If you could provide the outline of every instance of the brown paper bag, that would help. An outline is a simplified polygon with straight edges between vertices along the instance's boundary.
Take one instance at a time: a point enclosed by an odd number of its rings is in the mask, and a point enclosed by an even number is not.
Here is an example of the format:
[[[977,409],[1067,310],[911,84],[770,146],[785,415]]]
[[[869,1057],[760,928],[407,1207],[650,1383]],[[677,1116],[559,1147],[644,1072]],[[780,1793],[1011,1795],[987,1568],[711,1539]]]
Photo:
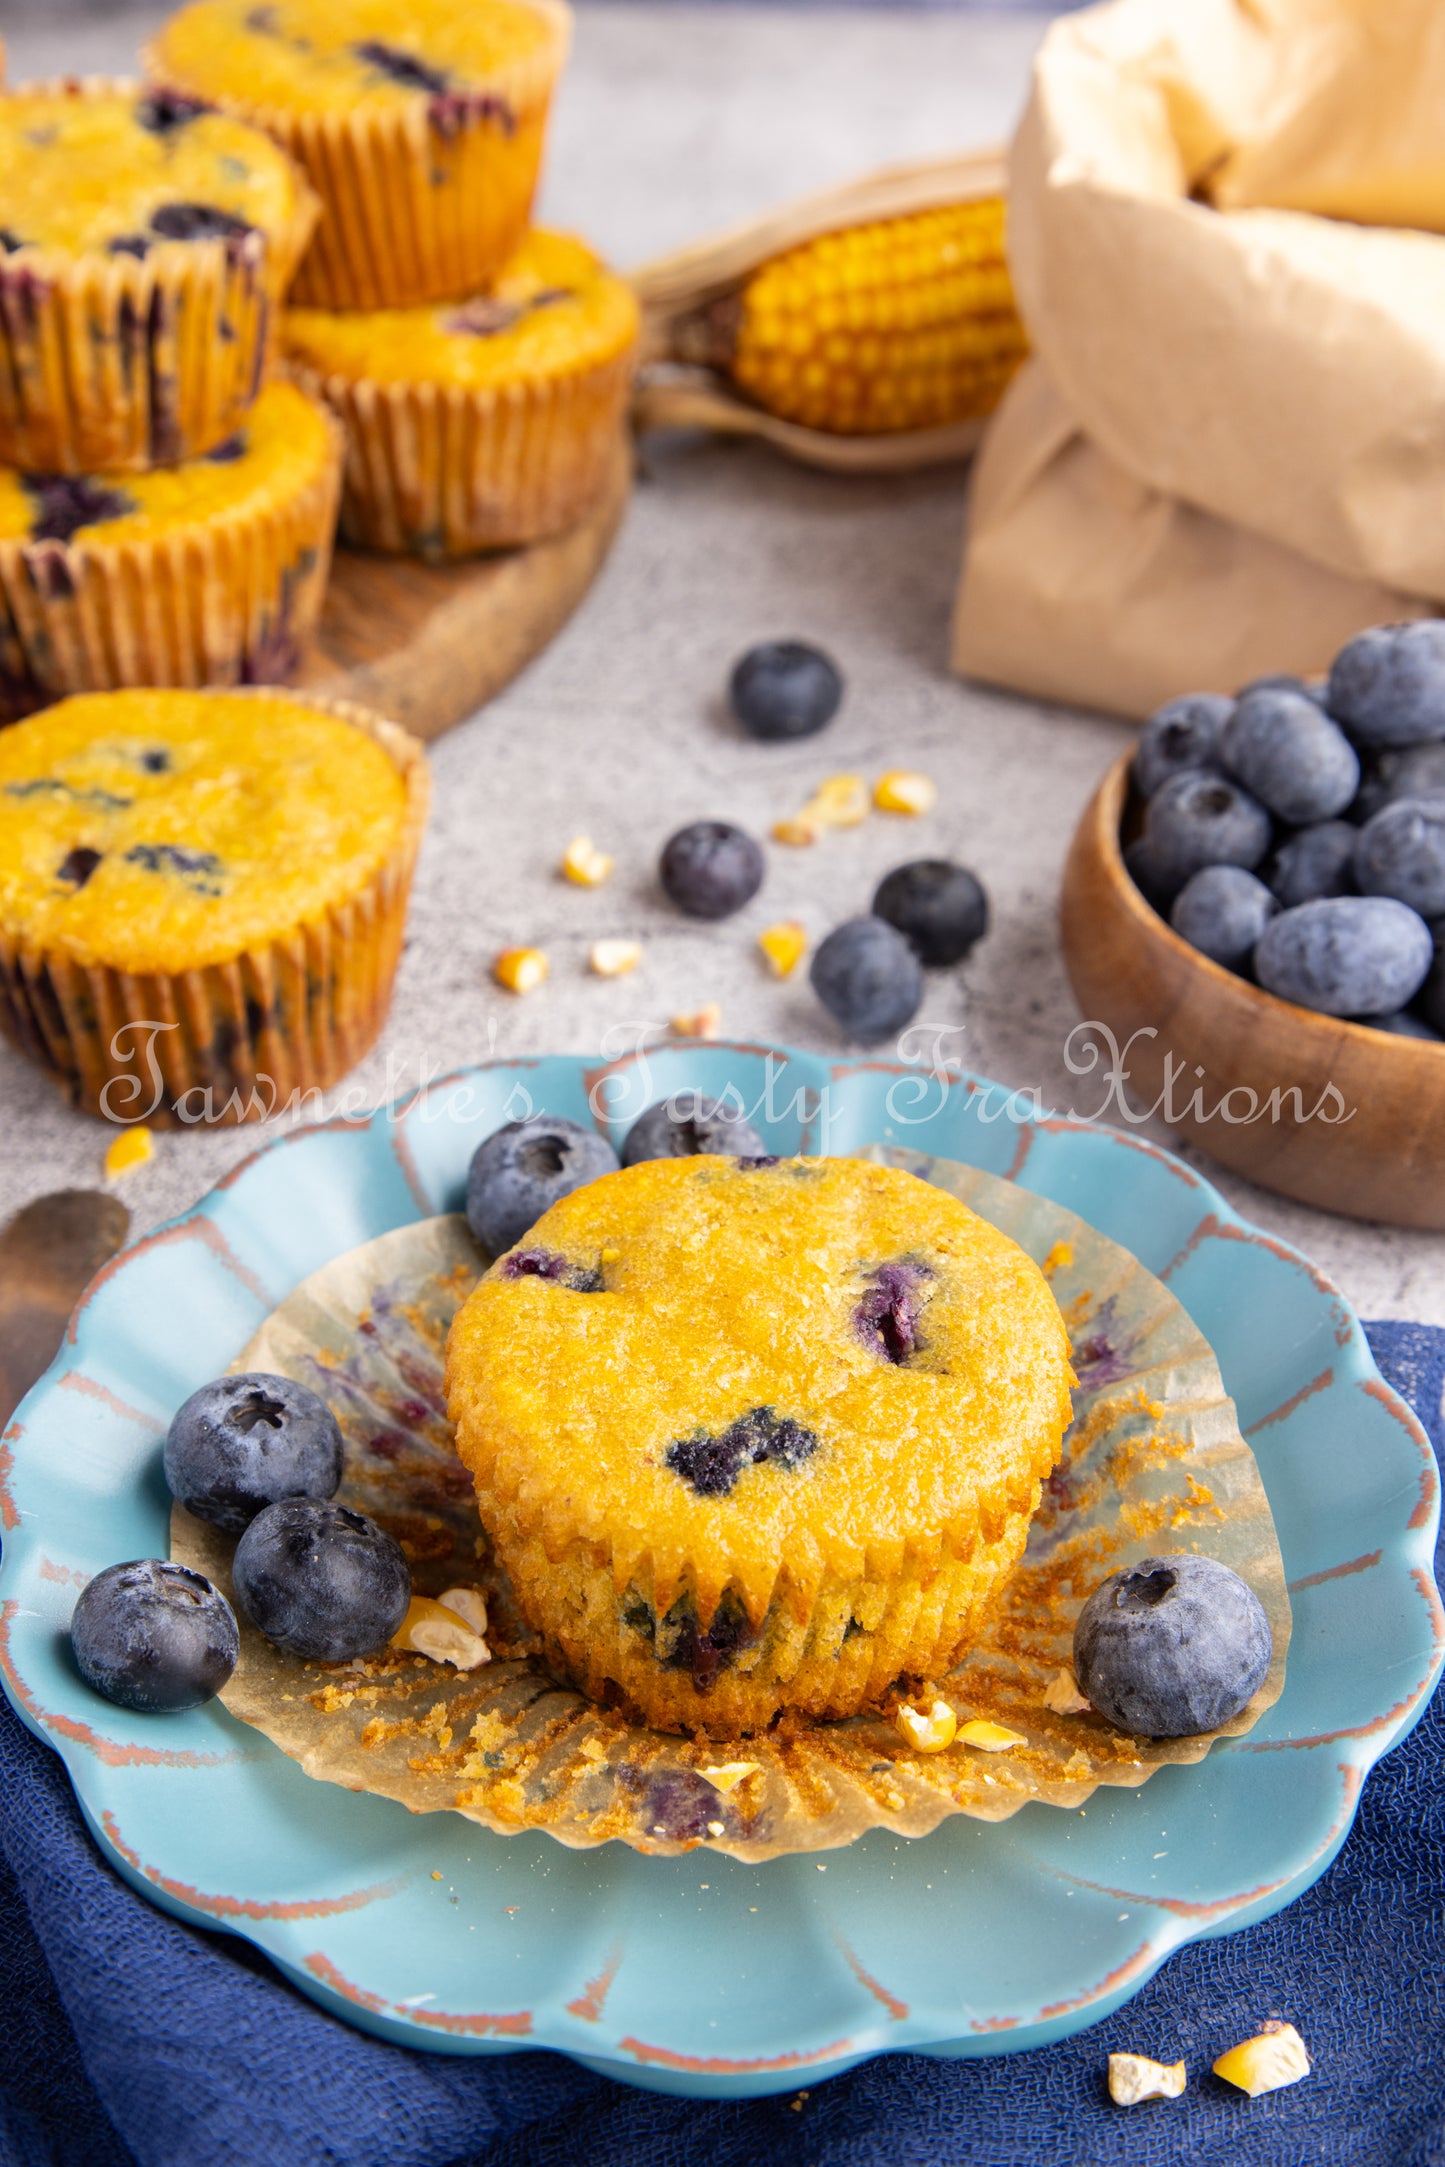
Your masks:
[[[1445,26],[1438,0],[1117,0],[1058,22],[1043,44],[1010,167],[1010,251],[1021,305],[1042,370],[1019,384],[997,419],[981,473],[954,648],[958,667],[1136,713],[1195,683],[1230,686],[1255,669],[1316,668],[1361,623],[1420,612],[1445,590],[1445,243],[1433,232],[1343,222],[1370,216],[1445,228]],[[1084,610],[1073,583],[1082,577],[1099,609]]]

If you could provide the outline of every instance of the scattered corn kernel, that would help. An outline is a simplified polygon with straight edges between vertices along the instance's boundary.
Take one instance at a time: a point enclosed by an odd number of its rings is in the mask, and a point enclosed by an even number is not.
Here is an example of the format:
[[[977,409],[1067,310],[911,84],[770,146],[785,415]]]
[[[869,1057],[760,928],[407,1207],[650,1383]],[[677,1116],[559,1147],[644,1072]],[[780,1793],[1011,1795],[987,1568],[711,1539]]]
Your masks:
[[[490,1661],[490,1652],[484,1639],[454,1610],[426,1596],[413,1596],[401,1626],[393,1637],[392,1644],[396,1648],[420,1654],[433,1661],[449,1663],[459,1671],[470,1671]]]
[[[614,868],[614,858],[596,847],[587,835],[577,835],[568,845],[561,862],[561,870],[564,877],[575,884],[590,887],[598,886],[608,878]]]
[[[717,1003],[710,1003],[695,1012],[675,1014],[670,1020],[670,1030],[675,1037],[710,1040],[718,1037],[721,1029],[721,1012]]]
[[[796,847],[810,846],[818,841],[821,827],[808,808],[798,815],[775,822],[771,830],[772,839],[780,843]]]
[[[1058,1670],[1043,1696],[1043,1706],[1053,1713],[1064,1715],[1086,1712],[1091,1705],[1087,1698],[1079,1693],[1076,1681],[1071,1671],[1066,1667]]]
[[[936,1699],[926,1712],[902,1703],[896,1711],[895,1724],[903,1738],[919,1752],[930,1753],[942,1751],[953,1742],[958,1730],[956,1715],[946,1702]]]
[[[503,988],[519,995],[530,993],[544,982],[548,974],[548,959],[543,951],[528,946],[503,950],[493,962],[493,976]]]
[[[974,1719],[960,1726],[957,1732],[958,1741],[982,1751],[994,1753],[1005,1752],[1027,1743],[1025,1736],[984,1719]]]
[[[878,810],[919,817],[931,811],[936,803],[938,794],[937,786],[930,777],[916,771],[891,770],[881,776],[874,787],[873,801]]]
[[[804,818],[811,816],[819,826],[843,828],[861,825],[867,817],[869,806],[868,792],[863,778],[855,774],[838,774],[828,778],[820,785],[804,811]]]
[[[114,1181],[149,1161],[153,1154],[153,1133],[142,1124],[124,1129],[113,1138],[105,1154],[104,1165],[105,1179]]]
[[[1108,2060],[1108,2083],[1111,2099],[1117,2104],[1128,2106],[1150,2099],[1179,2097],[1186,2087],[1186,2067],[1183,2059],[1171,2065],[1164,2065],[1147,2057],[1122,2053],[1110,2053]]]
[[[488,1622],[486,1598],[481,1590],[473,1586],[457,1586],[444,1591],[437,1599],[441,1606],[454,1614],[475,1633],[480,1636],[486,1633]]]
[[[607,978],[619,977],[628,974],[638,966],[643,956],[643,945],[638,941],[618,938],[600,940],[593,943],[588,956],[589,968],[594,974]]]
[[[1222,2054],[1212,2065],[1214,2073],[1254,2098],[1293,2083],[1310,2074],[1311,2065],[1305,2044],[1293,2025],[1274,2020],[1264,2024],[1260,2033]]]
[[[764,930],[758,937],[759,944],[775,975],[780,978],[789,978],[808,947],[807,932],[799,921],[780,921]]]
[[[750,1776],[757,1773],[760,1765],[752,1761],[739,1761],[700,1768],[697,1772],[718,1791],[725,1795],[733,1791]]]

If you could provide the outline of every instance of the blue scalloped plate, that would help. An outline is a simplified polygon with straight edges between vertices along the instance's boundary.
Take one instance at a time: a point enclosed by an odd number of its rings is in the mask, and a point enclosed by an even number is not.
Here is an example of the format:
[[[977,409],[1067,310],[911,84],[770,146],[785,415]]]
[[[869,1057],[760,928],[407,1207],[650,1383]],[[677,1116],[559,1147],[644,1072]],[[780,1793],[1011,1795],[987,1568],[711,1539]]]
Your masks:
[[[1098,2020],[1130,1996],[1181,1942],[1233,1930],[1282,1906],[1320,1875],[1348,1832],[1366,1772],[1418,1717],[1440,1667],[1445,1628],[1430,1567],[1439,1507],[1434,1456],[1413,1414],[1380,1377],[1349,1305],[1301,1256],[1243,1221],[1190,1169],[1143,1141],[1071,1120],[1033,1118],[999,1086],[740,1046],[672,1048],[603,1071],[563,1057],[469,1070],[390,1115],[291,1131],[249,1160],[193,1211],[123,1252],[89,1289],[59,1357],[6,1433],[0,1459],[4,1682],[21,1715],[64,1757],[88,1823],[115,1866],[141,1892],[186,1920],[243,1934],[325,2008],[395,2042],[470,2054],[548,2045],[623,2080],[681,2093],[737,2097],[789,2089],[893,2048],[962,2057],[1038,2046]],[[843,1852],[750,1866],[710,1854],[651,1860],[616,1844],[576,1853],[534,1834],[504,1840],[448,1814],[413,1817],[393,1803],[316,1782],[217,1704],[179,1717],[133,1718],[91,1697],[71,1668],[65,1631],[76,1588],[107,1562],[168,1549],[159,1441],[178,1400],[226,1366],[291,1287],[339,1253],[417,1216],[459,1208],[468,1158],[482,1136],[529,1106],[624,1128],[646,1102],[681,1087],[738,1091],[774,1149],[840,1152],[896,1142],[1021,1180],[1089,1220],[1169,1283],[1212,1342],[1268,1489],[1292,1590],[1294,1625],[1285,1693],[1249,1735],[1133,1790],[1100,1791],[1079,1814],[1031,1804],[1002,1825],[956,1819],[916,1843],[876,1830]]]

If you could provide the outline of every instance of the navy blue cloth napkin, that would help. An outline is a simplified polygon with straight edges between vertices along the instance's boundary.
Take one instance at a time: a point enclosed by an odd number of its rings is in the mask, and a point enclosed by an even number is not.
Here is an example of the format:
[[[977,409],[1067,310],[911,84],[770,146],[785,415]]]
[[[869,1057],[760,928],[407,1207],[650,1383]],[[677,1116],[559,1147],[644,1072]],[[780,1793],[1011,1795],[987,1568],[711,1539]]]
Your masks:
[[[246,1943],[181,1926],[140,1899],[105,1867],[84,1829],[60,1761],[0,1707],[0,2161],[16,2167],[578,2167],[897,2167],[1219,2164],[1226,2167],[1431,2167],[1445,2156],[1445,1699],[1439,1695],[1411,1735],[1368,1779],[1354,1831],[1326,1876],[1294,1905],[1257,1927],[1179,1951],[1131,2003],[1093,2030],[1038,2052],[957,2063],[903,2055],[881,2058],[800,2096],[739,2104],[680,2100],[630,2090],[540,2051],[478,2060],[411,2052],[374,2041],[300,1999]],[[1315,2059],[1310,2080],[1252,2103],[1212,2077],[1207,2064],[1274,2010],[1296,2022]],[[1381,1370],[1414,1403],[1440,1454],[1445,1330],[1391,1322],[1366,1327]],[[1186,2057],[1192,2078],[1183,2100],[1121,2111],[1108,2102],[1102,2075],[1110,2048]]]

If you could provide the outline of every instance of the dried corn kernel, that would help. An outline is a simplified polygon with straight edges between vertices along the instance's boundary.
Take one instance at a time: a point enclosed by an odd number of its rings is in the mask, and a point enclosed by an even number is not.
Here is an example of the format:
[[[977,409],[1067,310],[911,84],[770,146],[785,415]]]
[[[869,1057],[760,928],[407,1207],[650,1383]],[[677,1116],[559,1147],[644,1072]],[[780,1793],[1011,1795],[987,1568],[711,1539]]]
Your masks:
[[[758,937],[759,944],[776,977],[785,978],[790,976],[806,951],[808,943],[806,930],[799,921],[781,921],[763,930]]]
[[[862,824],[867,817],[869,802],[866,784],[861,776],[845,773],[829,777],[820,785],[804,811],[804,818],[810,817],[823,827],[847,828]]]
[[[1186,2066],[1182,2059],[1171,2065],[1164,2065],[1147,2057],[1122,2053],[1110,2053],[1108,2060],[1108,2083],[1111,2099],[1117,2104],[1128,2106],[1153,2098],[1175,2098],[1182,2094],[1186,2086]]]
[[[561,872],[566,879],[578,885],[593,887],[600,885],[610,876],[614,866],[613,857],[597,848],[587,835],[577,835],[568,845],[561,862]]]
[[[610,978],[628,974],[638,966],[642,959],[644,951],[641,942],[613,937],[592,943],[588,956],[589,968],[595,975]]]
[[[1222,2054],[1212,2065],[1214,2073],[1254,2098],[1298,2081],[1311,2073],[1311,2063],[1303,2041],[1294,2026],[1275,2020],[1264,2025],[1260,2033]]]
[[[674,1036],[695,1039],[714,1039],[718,1037],[721,1027],[721,1012],[717,1003],[710,1003],[695,1012],[675,1014],[670,1020],[670,1030]]]
[[[974,1719],[960,1726],[957,1732],[958,1741],[985,1752],[996,1753],[1008,1751],[1027,1742],[1025,1736],[984,1719]]]
[[[507,948],[497,956],[493,965],[493,975],[497,983],[507,990],[520,995],[530,993],[544,982],[548,974],[549,965],[545,952],[531,947]]]
[[[913,816],[921,816],[931,811],[936,803],[938,794],[937,786],[931,778],[917,771],[891,770],[880,776],[874,787],[873,802],[879,810]]]
[[[1067,1668],[1060,1668],[1043,1695],[1043,1706],[1051,1712],[1062,1715],[1082,1713],[1088,1710],[1092,1704],[1079,1692],[1073,1673]]]
[[[434,1661],[451,1663],[458,1671],[470,1671],[490,1661],[490,1652],[484,1639],[454,1611],[431,1598],[413,1595],[405,1617],[391,1643],[396,1648],[421,1654]]]
[[[750,1776],[758,1773],[760,1764],[752,1761],[740,1761],[699,1768],[697,1773],[718,1791],[725,1795],[733,1791]]]
[[[801,814],[775,822],[771,830],[772,840],[794,847],[804,847],[817,843],[820,833],[820,825],[809,810],[805,809]]]
[[[926,1712],[901,1703],[895,1714],[895,1724],[901,1735],[915,1750],[925,1753],[940,1752],[953,1743],[958,1729],[956,1715],[946,1702],[936,1699]]]
[[[124,1129],[114,1137],[105,1154],[104,1165],[105,1178],[110,1181],[118,1180],[131,1171],[149,1161],[153,1154],[152,1132],[142,1124]]]
[[[456,1615],[480,1637],[487,1631],[488,1617],[486,1599],[481,1589],[470,1586],[456,1586],[445,1591],[436,1599],[442,1606]]]

